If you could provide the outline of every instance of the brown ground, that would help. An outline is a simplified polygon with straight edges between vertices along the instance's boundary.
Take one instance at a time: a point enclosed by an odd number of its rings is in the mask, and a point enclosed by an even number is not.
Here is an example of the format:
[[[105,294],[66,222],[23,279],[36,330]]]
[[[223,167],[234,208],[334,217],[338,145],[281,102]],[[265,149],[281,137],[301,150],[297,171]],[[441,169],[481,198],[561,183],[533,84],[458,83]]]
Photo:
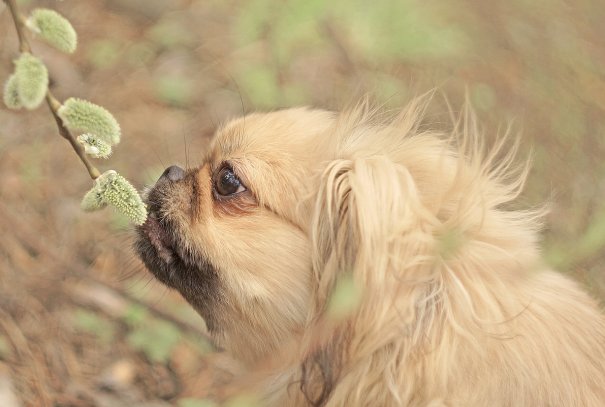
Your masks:
[[[110,161],[97,163],[102,170],[115,168],[139,187],[154,180],[166,165],[198,163],[216,124],[243,111],[301,104],[335,108],[369,92],[388,107],[398,106],[410,96],[438,86],[456,109],[468,91],[490,137],[514,118],[514,128],[522,131],[524,155],[533,147],[536,162],[523,202],[531,206],[550,199],[552,209],[545,232],[545,257],[556,267],[580,279],[599,299],[605,296],[605,3],[596,1],[520,0],[429,2],[410,0],[341,1],[197,0],[117,0],[64,2],[33,0],[20,2],[23,11],[42,6],[53,7],[70,19],[79,34],[79,50],[70,57],[34,41],[34,52],[46,61],[53,79],[53,91],[61,100],[71,96],[84,97],[111,110],[123,127],[123,140]],[[108,210],[90,215],[79,211],[79,200],[92,185],[74,154],[60,137],[46,108],[28,112],[0,108],[0,404],[8,382],[24,406],[208,406],[202,399],[221,396],[221,386],[237,368],[227,356],[213,351],[201,334],[204,323],[175,295],[155,283],[132,255],[128,223]],[[0,80],[9,76],[18,45],[7,11],[0,13]],[[438,93],[427,120],[445,127],[448,118],[443,97]]]

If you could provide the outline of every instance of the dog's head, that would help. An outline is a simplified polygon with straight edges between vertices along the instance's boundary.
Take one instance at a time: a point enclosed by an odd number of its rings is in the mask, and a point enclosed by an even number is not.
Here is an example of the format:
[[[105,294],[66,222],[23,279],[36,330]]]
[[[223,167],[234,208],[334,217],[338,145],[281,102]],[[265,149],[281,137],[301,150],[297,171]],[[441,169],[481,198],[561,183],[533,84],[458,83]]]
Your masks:
[[[511,156],[503,158],[505,165],[493,166],[498,150],[484,160],[478,152],[474,130],[464,125],[462,143],[458,151],[444,138],[419,127],[424,103],[416,99],[394,121],[382,122],[365,106],[340,114],[308,109],[293,109],[264,114],[253,114],[234,121],[219,130],[201,167],[186,171],[174,166],[167,169],[147,195],[150,214],[146,223],[138,229],[137,251],[148,268],[165,284],[178,290],[202,315],[218,344],[249,365],[277,352],[283,342],[301,344],[302,384],[319,366],[319,386],[310,389],[313,398],[324,399],[330,390],[330,375],[336,374],[339,352],[348,352],[342,337],[359,339],[354,345],[356,354],[369,354],[407,337],[427,340],[426,332],[450,297],[444,295],[449,266],[474,238],[490,243],[476,246],[477,253],[490,245],[508,244],[506,251],[515,254],[500,259],[502,265],[516,258],[529,258],[534,246],[534,233],[516,228],[502,228],[495,207],[516,197],[526,175],[522,172],[515,182],[501,182],[510,172]],[[324,324],[336,286],[350,277],[357,289],[356,308],[340,325]],[[316,340],[307,335],[318,326],[329,333]],[[502,257],[501,251],[492,251],[491,257]]]
[[[218,131],[207,156],[198,168],[186,171],[176,166],[169,167],[149,192],[147,198],[150,214],[146,223],[138,229],[137,251],[148,268],[163,283],[178,290],[200,313],[219,344],[246,362],[251,362],[273,350],[282,342],[305,328],[312,297],[311,289],[312,269],[310,226],[315,173],[329,157],[329,131],[335,116],[328,112],[303,109],[293,109],[266,114],[253,114],[232,122]]]

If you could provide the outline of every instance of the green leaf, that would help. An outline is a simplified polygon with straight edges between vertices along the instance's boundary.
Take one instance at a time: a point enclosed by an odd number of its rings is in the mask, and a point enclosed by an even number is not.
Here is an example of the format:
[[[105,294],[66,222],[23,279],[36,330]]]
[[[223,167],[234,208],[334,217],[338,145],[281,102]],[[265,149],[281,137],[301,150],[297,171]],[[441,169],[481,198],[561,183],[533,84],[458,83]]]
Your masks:
[[[213,344],[209,342],[209,341],[202,337],[198,337],[190,336],[187,341],[199,354],[204,355],[212,352],[216,350]]]
[[[25,52],[15,61],[15,68],[16,84],[17,90],[21,104],[26,108],[30,110],[37,108],[43,101],[47,92],[49,80],[47,68],[40,60],[29,53]]]
[[[262,405],[259,399],[256,395],[250,394],[242,394],[231,398],[224,403],[224,407],[261,407]]]
[[[81,130],[96,136],[111,145],[119,144],[121,133],[120,127],[118,123],[111,113],[104,108],[88,101],[76,98],[68,98],[58,110],[58,114],[66,125],[71,128]]]
[[[241,8],[233,24],[234,36],[238,45],[242,46],[258,40],[262,37],[264,32],[269,28],[268,21],[275,21],[279,15],[276,4],[270,0],[249,0],[241,4]]]
[[[128,307],[125,313],[122,317],[125,323],[130,326],[135,326],[143,323],[149,319],[150,315],[148,311],[144,306],[137,304],[133,304]]]
[[[115,329],[113,324],[109,321],[100,317],[96,313],[83,309],[77,309],[73,315],[73,325],[78,330],[95,336],[104,343],[110,343],[114,336]]]
[[[492,87],[484,83],[478,83],[471,88],[471,93],[470,95],[473,106],[484,111],[488,111],[494,108],[496,101],[496,95]]]
[[[172,352],[181,338],[181,333],[174,325],[168,322],[159,320],[153,320],[135,329],[128,335],[127,340],[130,346],[144,353],[153,362],[163,363],[168,361]]]
[[[446,259],[450,259],[458,254],[465,244],[466,244],[467,240],[461,230],[455,229],[449,229],[437,236],[437,253],[441,258]]]
[[[88,44],[86,48],[86,55],[91,64],[100,69],[103,69],[111,67],[118,62],[120,55],[120,46],[115,40],[98,40]]]
[[[158,47],[154,44],[150,42],[146,41],[135,43],[128,47],[126,51],[126,59],[129,64],[132,65],[144,67],[148,66],[152,63],[158,52]]]
[[[155,43],[163,47],[170,49],[180,46],[187,46],[193,44],[197,41],[192,31],[188,29],[184,22],[185,14],[178,13],[164,18],[150,29],[146,36]]]
[[[590,259],[597,256],[605,251],[605,208],[602,208],[600,211],[593,215],[587,228],[583,231],[581,236],[573,241],[567,241],[563,243],[555,244],[548,248],[545,256],[548,262],[553,266],[564,270],[586,259]]]
[[[155,92],[159,99],[168,104],[179,107],[183,107],[189,105],[194,95],[191,81],[181,76],[175,76],[172,75],[160,77],[154,84]]]
[[[248,96],[255,108],[266,109],[277,108],[281,103],[282,95],[280,87],[278,82],[276,73],[266,66],[260,65],[244,66],[237,74],[237,81],[240,85],[243,91],[242,93]]]
[[[210,400],[206,400],[190,398],[183,398],[178,401],[177,406],[178,407],[218,407],[218,404],[215,402]]]
[[[4,85],[3,100],[6,106],[11,109],[20,109],[22,106],[19,96],[18,92],[16,76],[17,75],[13,74],[7,80]]]
[[[356,284],[351,274],[345,274],[338,279],[336,283],[328,303],[327,314],[334,319],[342,319],[352,314],[358,307],[361,301],[361,297],[362,293],[360,288]]]
[[[371,4],[358,0],[343,10],[342,18],[349,28],[349,43],[354,45],[364,55],[375,63],[385,63],[399,59],[418,61],[461,57],[465,55],[471,42],[464,29],[447,17],[456,11],[448,2],[418,2],[414,0],[375,0]]]
[[[397,77],[387,73],[375,72],[373,71],[368,75],[366,80],[371,84],[371,88],[378,101],[388,106],[398,107],[404,105],[406,100],[410,97],[406,88],[402,80]]]
[[[30,16],[26,21],[26,26],[35,33],[40,35],[46,41],[51,45],[60,50],[67,53],[73,53],[77,46],[77,34],[73,27],[68,20],[54,10],[39,8],[33,10]]]

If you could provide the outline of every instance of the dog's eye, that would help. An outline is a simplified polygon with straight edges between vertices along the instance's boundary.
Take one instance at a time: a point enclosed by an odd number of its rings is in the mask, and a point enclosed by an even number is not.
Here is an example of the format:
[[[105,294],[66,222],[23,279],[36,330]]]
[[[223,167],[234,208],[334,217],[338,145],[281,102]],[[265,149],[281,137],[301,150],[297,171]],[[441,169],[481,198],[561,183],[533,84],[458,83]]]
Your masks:
[[[233,195],[245,191],[246,187],[242,183],[239,178],[235,175],[232,169],[227,166],[219,171],[218,176],[215,182],[215,186],[216,192],[220,195],[224,196]]]

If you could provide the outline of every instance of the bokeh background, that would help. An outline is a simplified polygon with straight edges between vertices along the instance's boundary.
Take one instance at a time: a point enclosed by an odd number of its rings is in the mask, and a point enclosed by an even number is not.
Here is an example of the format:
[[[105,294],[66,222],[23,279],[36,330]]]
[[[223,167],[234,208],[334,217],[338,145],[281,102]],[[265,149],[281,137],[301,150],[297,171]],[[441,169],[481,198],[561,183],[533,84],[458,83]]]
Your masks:
[[[440,129],[450,126],[447,105],[458,111],[467,95],[474,104],[488,141],[512,123],[513,130],[522,134],[522,159],[533,149],[534,165],[521,206],[535,206],[549,200],[551,209],[544,232],[544,255],[549,263],[582,282],[602,303],[605,292],[605,2],[586,0],[468,0],[464,1],[384,0],[288,0],[83,0],[79,1],[19,0],[23,14],[34,7],[52,7],[67,17],[79,33],[79,48],[73,56],[64,55],[35,40],[34,50],[49,66],[53,91],[58,98],[81,97],[102,105],[113,112],[123,128],[123,140],[108,162],[98,162],[99,169],[116,169],[140,187],[153,181],[168,164],[197,165],[217,124],[246,112],[305,104],[335,109],[368,94],[388,109],[395,109],[414,95],[438,88],[426,120]],[[125,220],[109,210],[93,214],[81,213],[78,202],[92,183],[66,142],[58,136],[52,117],[44,106],[33,112],[7,110],[2,105],[0,117],[0,406],[164,406],[195,407],[215,405],[209,399],[224,399],[237,366],[205,340],[203,322],[180,298],[154,282],[131,253],[131,229]],[[0,80],[8,76],[17,53],[17,40],[8,11],[0,12]]]

